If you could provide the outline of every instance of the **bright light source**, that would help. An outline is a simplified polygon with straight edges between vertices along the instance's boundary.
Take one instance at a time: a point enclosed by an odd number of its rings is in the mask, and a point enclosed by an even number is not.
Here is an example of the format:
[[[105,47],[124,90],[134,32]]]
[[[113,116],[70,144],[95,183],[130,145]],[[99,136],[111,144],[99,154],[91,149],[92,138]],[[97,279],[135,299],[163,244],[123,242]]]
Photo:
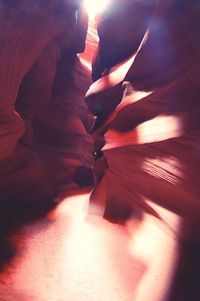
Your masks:
[[[102,12],[106,7],[109,1],[110,0],[84,0],[84,5],[87,11],[90,18],[94,18],[97,14]]]

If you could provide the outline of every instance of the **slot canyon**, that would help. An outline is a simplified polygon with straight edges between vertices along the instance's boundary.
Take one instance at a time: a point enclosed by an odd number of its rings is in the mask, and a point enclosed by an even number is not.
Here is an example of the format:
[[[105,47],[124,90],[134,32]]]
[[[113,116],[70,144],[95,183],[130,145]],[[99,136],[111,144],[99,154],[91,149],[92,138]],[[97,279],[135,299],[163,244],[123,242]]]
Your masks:
[[[0,301],[200,301],[200,104],[200,0],[0,0]]]

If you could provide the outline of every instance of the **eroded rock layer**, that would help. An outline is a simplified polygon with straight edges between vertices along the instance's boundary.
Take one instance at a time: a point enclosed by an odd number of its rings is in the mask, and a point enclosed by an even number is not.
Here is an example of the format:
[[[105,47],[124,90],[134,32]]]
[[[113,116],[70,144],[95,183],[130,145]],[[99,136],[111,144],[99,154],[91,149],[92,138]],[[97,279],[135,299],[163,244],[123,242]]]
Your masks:
[[[0,14],[0,85],[0,175],[1,183],[0,190],[1,204],[11,204],[17,201],[26,202],[37,201],[54,196],[85,185],[76,175],[76,169],[80,167],[87,180],[86,186],[91,184],[91,162],[92,142],[86,130],[90,125],[91,119],[84,101],[84,96],[91,82],[89,72],[81,63],[77,55],[84,50],[88,24],[88,17],[81,5],[81,1],[72,0],[28,1],[20,0],[16,1],[1,1]]]
[[[112,221],[123,222],[133,215],[141,217],[144,210],[159,217],[153,204],[157,204],[175,213],[181,218],[183,229],[182,237],[199,243],[200,215],[199,189],[200,169],[199,143],[200,139],[200,61],[199,48],[200,42],[198,30],[200,23],[200,7],[198,1],[161,1],[124,1],[122,14],[119,8],[123,1],[112,1],[107,11],[100,17],[98,27],[100,39],[99,46],[93,65],[93,77],[95,81],[87,93],[86,100],[91,111],[96,117],[93,133],[95,143],[96,159],[94,166],[94,172],[96,183],[91,198],[91,202],[95,208],[102,204],[102,195],[104,198],[104,216]],[[117,8],[111,13],[117,2]]]

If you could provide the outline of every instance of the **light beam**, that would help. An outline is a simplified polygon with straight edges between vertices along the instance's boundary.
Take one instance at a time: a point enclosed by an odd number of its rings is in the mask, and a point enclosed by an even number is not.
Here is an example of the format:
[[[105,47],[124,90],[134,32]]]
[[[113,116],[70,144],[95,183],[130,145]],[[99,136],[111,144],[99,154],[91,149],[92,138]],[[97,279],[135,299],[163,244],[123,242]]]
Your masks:
[[[84,0],[84,5],[88,13],[90,19],[94,19],[97,14],[102,12],[105,9],[108,4],[109,0]]]

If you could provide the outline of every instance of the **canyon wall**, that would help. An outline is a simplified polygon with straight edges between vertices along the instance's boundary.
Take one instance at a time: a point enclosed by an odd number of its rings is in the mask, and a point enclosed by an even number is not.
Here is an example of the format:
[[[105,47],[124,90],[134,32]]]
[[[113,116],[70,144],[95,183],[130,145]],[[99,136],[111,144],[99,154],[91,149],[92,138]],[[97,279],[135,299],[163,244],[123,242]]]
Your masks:
[[[92,181],[91,171],[92,159],[92,141],[86,130],[90,125],[92,118],[87,109],[84,99],[85,94],[91,83],[90,71],[81,64],[78,54],[84,51],[88,24],[87,14],[81,5],[81,1],[61,0],[44,1],[40,0],[28,1],[19,0],[17,1],[1,1],[0,16],[1,27],[0,32],[0,79],[1,85],[0,96],[0,188],[1,206],[5,207],[20,206],[37,203],[42,205],[43,200],[52,199],[59,195],[66,196],[68,192],[83,186],[91,185]]]
[[[199,154],[200,114],[200,54],[199,50],[200,42],[198,30],[199,26],[200,7],[198,1],[124,1],[119,0],[111,2],[107,10],[99,17],[98,30],[100,39],[98,49],[93,62],[93,76],[94,82],[87,93],[86,100],[91,112],[96,116],[95,123],[92,130],[94,139],[96,160],[94,166],[95,188],[91,196],[91,211],[103,206],[104,217],[114,222],[123,223],[132,216],[142,218],[143,212],[148,212],[160,218],[155,205],[158,205],[178,215],[181,219],[182,229],[181,238],[188,239],[199,243],[200,216],[199,187],[199,176],[200,158]]]

